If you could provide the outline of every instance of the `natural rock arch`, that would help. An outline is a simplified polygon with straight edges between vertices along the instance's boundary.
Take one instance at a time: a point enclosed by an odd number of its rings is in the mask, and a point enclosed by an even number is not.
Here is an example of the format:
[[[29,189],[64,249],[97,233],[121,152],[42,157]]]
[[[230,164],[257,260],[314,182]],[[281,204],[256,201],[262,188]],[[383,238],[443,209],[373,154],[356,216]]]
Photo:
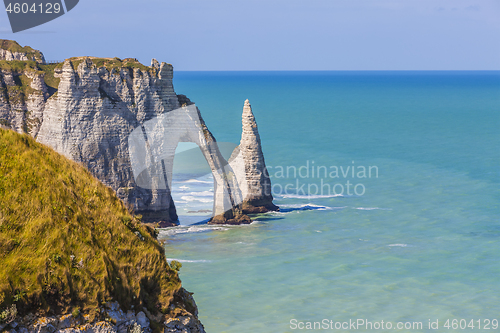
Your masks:
[[[206,126],[196,106],[192,104],[167,112],[147,121],[141,126],[132,131],[128,139],[130,159],[136,183],[139,187],[153,190],[153,199],[150,205],[151,210],[163,210],[172,204],[170,193],[174,158],[176,148],[179,142],[192,142],[198,145],[212,172],[214,180],[214,195],[213,220],[228,223],[239,223],[250,222],[249,218],[242,214],[240,207],[243,199],[235,173],[220,152],[216,141]],[[168,191],[168,199],[163,195],[157,195],[162,191]],[[160,200],[169,200],[171,202],[164,202]]]

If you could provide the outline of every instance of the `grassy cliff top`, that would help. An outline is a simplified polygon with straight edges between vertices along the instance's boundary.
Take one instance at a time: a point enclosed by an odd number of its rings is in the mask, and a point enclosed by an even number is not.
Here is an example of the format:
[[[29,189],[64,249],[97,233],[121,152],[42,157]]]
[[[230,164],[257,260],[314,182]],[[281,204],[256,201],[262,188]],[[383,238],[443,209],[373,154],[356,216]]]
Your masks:
[[[103,185],[84,168],[60,155],[26,135],[21,135],[9,130],[0,129],[0,312],[15,303],[20,314],[35,311],[41,313],[66,313],[77,307],[87,313],[96,313],[95,309],[105,301],[117,300],[124,310],[143,306],[153,313],[161,312],[168,313],[168,307],[181,285],[177,272],[167,263],[163,248],[152,236],[153,230],[140,225],[138,218],[131,215],[111,189]]]
[[[103,58],[87,56],[82,57],[74,57],[67,59],[70,60],[74,69],[76,69],[80,63],[86,59],[90,59],[95,66],[99,68],[104,67],[110,72],[114,69],[118,72],[123,68],[128,69],[132,69],[137,68],[144,72],[149,72],[154,74],[157,71],[154,68],[144,65],[134,58],[130,58],[122,59],[116,57],[114,58]],[[58,69],[62,69],[63,63],[59,63],[56,68]]]
[[[34,61],[24,61],[16,60],[12,61],[0,60],[0,71],[12,72],[16,78],[14,86],[10,86],[2,87],[0,84],[0,99],[4,96],[12,102],[16,103],[26,101],[30,94],[37,93],[30,86],[32,80],[25,74],[29,73],[34,73],[39,75],[43,75],[44,81],[49,89],[49,94],[51,95],[58,90],[60,79],[60,75],[63,65],[63,63],[40,64]],[[87,58],[91,60],[96,67],[104,67],[111,72],[115,69],[115,74],[119,75],[121,69],[134,70],[132,69],[137,68],[144,72],[148,72],[153,75],[157,75],[157,69],[143,65],[137,59],[131,58],[122,59],[116,58],[75,57],[74,57],[69,59],[74,69]]]
[[[38,66],[44,66],[38,64],[34,61],[28,61],[14,60],[10,61],[4,60],[0,60],[0,68],[1,70],[12,71],[18,72],[27,70],[32,71],[40,71],[40,67]]]
[[[30,72],[45,76],[44,80],[47,86],[54,91],[57,91],[60,80],[60,76],[55,73],[62,71],[63,63],[40,64],[34,61],[24,61],[16,60],[12,61],[0,60],[0,70],[15,73],[15,77],[21,78],[16,83],[17,89],[21,91],[23,95],[14,99],[15,103],[19,100],[26,100],[33,91],[29,89],[29,84],[32,80],[26,78],[26,72]],[[99,68],[104,67],[111,72],[114,68],[116,74],[119,74],[121,69],[125,69],[132,70],[137,68],[144,72],[148,72],[153,75],[157,75],[157,69],[141,64],[136,58],[127,58],[122,60],[118,58],[75,57],[69,58],[74,69],[87,58],[91,60],[94,65]],[[0,88],[0,94],[4,94],[1,86]]]
[[[39,61],[41,61],[43,57],[41,52],[32,48],[28,46],[23,47],[15,41],[11,40],[0,39],[0,49],[8,50],[8,51],[26,54],[28,58],[34,57]]]
[[[155,72],[156,69],[144,65],[134,58],[127,58],[122,60],[118,58],[107,58],[84,57],[74,57],[67,59],[71,62],[74,69],[87,58],[91,60],[96,67],[105,67],[110,71],[113,69],[119,70],[123,68],[128,69],[132,69],[137,68],[144,72]],[[59,70],[63,68],[63,63],[43,64],[36,63],[35,61],[26,61],[14,60],[12,61],[0,60],[0,70],[14,71],[19,72],[27,70],[42,72],[46,72],[47,67],[53,70]]]
[[[58,88],[63,62],[45,64],[39,63],[43,56],[41,52],[28,46],[21,47],[16,41],[0,39],[0,49],[23,53],[30,57],[34,56],[38,61],[28,61],[14,60],[12,61],[0,60],[0,71],[8,72],[12,72],[15,78],[19,78],[16,82],[15,86],[0,88],[0,99],[4,96],[15,103],[26,101],[30,94],[35,92],[29,87],[32,80],[26,77],[27,72],[35,73],[39,75],[43,75],[45,82],[49,89],[49,96],[56,92]],[[68,59],[75,70],[82,62],[88,59],[98,68],[104,67],[109,71],[119,75],[122,69],[129,70],[139,69],[143,72],[148,72],[154,75],[158,75],[158,69],[153,67],[144,65],[134,58],[127,58],[123,59],[117,58],[104,58],[98,57],[85,56],[81,57],[73,57]]]

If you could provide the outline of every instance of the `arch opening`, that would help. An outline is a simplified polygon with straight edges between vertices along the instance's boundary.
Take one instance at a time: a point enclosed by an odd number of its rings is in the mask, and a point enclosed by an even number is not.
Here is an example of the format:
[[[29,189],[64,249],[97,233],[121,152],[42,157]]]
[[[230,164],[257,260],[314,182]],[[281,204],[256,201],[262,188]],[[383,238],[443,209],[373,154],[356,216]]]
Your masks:
[[[236,209],[242,203],[242,195],[234,172],[222,154],[218,144],[204,123],[194,103],[160,115],[146,122],[142,126],[135,129],[129,136],[129,151],[133,173],[137,186],[152,190],[153,198],[150,206],[152,210],[162,211],[172,209],[172,194],[174,163],[176,153],[180,147],[178,154],[186,155],[186,161],[191,163],[191,167],[203,174],[203,168],[207,165],[210,172],[205,173],[210,179],[210,173],[213,179],[213,206],[211,217],[224,216]],[[194,155],[197,151],[192,144],[196,145],[205,162],[200,162],[199,156]],[[192,177],[191,182],[198,182],[202,181]],[[190,148],[186,150],[186,143],[192,143]],[[184,173],[188,173],[189,169],[184,169]],[[198,209],[202,211],[208,211],[208,209]]]

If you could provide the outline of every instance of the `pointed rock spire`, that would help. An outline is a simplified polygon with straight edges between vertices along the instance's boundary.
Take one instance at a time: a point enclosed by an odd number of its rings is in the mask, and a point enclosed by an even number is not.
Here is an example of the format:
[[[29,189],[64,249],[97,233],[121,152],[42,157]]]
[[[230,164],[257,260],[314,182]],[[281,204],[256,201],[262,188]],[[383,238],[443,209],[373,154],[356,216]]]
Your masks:
[[[272,202],[273,198],[271,192],[271,182],[267,170],[264,157],[262,150],[260,137],[257,124],[248,98],[244,104],[242,119],[242,135],[241,140],[237,154],[233,153],[234,159],[231,163],[239,183],[243,198],[242,208],[244,213],[254,213],[279,210]]]

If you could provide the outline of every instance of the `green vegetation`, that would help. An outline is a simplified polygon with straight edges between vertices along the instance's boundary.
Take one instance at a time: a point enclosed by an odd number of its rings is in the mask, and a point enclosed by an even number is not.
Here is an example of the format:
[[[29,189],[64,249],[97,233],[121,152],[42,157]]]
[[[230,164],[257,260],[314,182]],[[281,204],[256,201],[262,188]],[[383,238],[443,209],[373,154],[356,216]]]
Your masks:
[[[153,230],[140,224],[139,219],[131,215],[111,189],[103,185],[84,168],[58,154],[49,148],[34,141],[30,136],[17,134],[13,131],[0,129],[0,320],[5,322],[18,313],[23,315],[28,312],[49,313],[83,313],[98,314],[97,307],[110,300],[118,300],[123,310],[144,306],[154,314],[160,312],[170,315],[181,310],[168,310],[181,286],[177,271],[181,266],[174,263],[172,268],[168,265],[163,249],[153,236]]]
[[[178,272],[182,267],[182,263],[178,262],[180,261],[172,260],[170,264],[170,267],[174,270]]]
[[[39,64],[38,66],[42,72],[43,71],[45,73],[44,80],[49,89],[52,88],[54,91],[58,89],[60,78],[55,77],[55,71],[56,67],[62,67],[62,65],[60,64],[51,64],[43,65]]]
[[[12,61],[0,60],[0,69],[5,70],[12,71],[16,71],[18,72],[26,70],[36,71],[40,70],[36,62],[34,61],[22,61],[16,60]]]
[[[49,96],[56,94],[59,86],[60,78],[56,77],[56,73],[61,73],[63,63],[45,64],[35,61],[24,61],[16,60],[12,61],[0,60],[0,70],[12,72],[15,82],[15,86],[2,87],[0,84],[0,98],[6,98],[12,103],[25,103],[30,94],[37,93],[37,91],[31,88],[31,80],[26,74],[30,73],[38,75],[43,75],[45,83],[48,87]],[[122,60],[118,58],[74,57],[69,59],[74,69],[78,68],[81,63],[89,58],[97,68],[104,67],[111,72],[115,70],[114,74],[119,74],[122,69],[132,70],[137,68],[144,72],[149,72],[154,75],[158,72],[155,68],[143,65],[136,58],[127,58]],[[0,39],[0,48],[15,52],[20,52],[24,53],[30,58],[34,56],[38,60],[42,60],[42,55],[40,51],[35,50],[28,46],[22,47],[15,41]]]
[[[6,89],[0,86],[0,96],[6,97],[12,103],[25,103],[30,94],[37,93],[41,93],[36,90],[31,88],[31,80],[26,74],[30,72],[39,75],[44,75],[44,80],[49,90],[49,97],[57,92],[60,80],[56,75],[57,72],[62,70],[63,63],[51,64],[39,64],[34,61],[10,61],[0,60],[0,70],[9,71],[13,73],[16,86],[7,86]],[[143,65],[135,59],[124,59],[123,61],[118,58],[89,58],[96,67],[105,67],[111,72],[114,68],[117,75],[122,68],[130,69],[138,68],[142,71],[148,71],[154,74],[156,70],[152,68]],[[80,63],[84,61],[85,57],[79,57],[77,58],[70,58],[73,68],[77,68]]]
[[[131,58],[127,58],[122,60],[116,57],[114,58],[107,58],[85,57],[74,57],[69,59],[75,69],[76,69],[80,63],[84,61],[86,58],[90,59],[95,66],[99,68],[104,67],[111,72],[114,68],[118,73],[122,68],[131,69],[137,68],[144,72],[149,72],[153,73],[156,71],[154,68],[146,66],[140,63],[137,59]],[[58,64],[59,67],[62,68],[62,64]]]
[[[27,57],[31,59],[33,56],[34,58],[40,61],[42,60],[42,56],[41,52],[30,47],[29,46],[21,47],[16,41],[0,39],[0,49],[8,50],[9,51],[14,52],[23,53],[27,55]]]
[[[80,315],[80,310],[77,306],[74,310],[73,308],[72,315],[75,319],[76,318]]]
[[[11,86],[10,85],[5,88],[0,85],[0,98],[4,98],[7,97],[10,102],[14,104],[22,103],[26,101],[30,94],[40,94],[42,93],[30,87],[32,80],[26,74],[35,74],[42,75],[43,71],[39,67],[37,63],[33,61],[8,61],[0,60],[0,70],[10,71],[13,75],[15,85]]]
[[[7,323],[14,321],[17,315],[17,308],[15,304],[14,304],[9,307],[8,307],[3,311],[0,312],[0,324]]]

